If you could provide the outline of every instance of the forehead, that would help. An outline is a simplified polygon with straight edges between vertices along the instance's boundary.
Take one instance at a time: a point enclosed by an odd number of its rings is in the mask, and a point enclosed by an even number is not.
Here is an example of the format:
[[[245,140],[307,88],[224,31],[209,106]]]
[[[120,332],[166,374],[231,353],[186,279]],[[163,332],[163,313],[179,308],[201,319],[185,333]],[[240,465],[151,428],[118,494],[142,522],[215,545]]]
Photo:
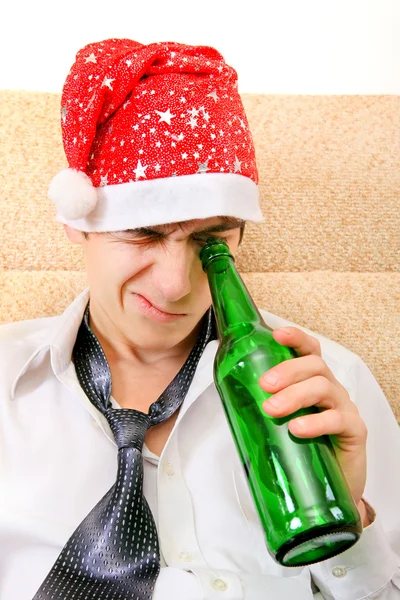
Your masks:
[[[154,226],[151,227],[152,230],[159,231],[163,233],[171,233],[177,230],[179,230],[185,233],[194,232],[199,232],[222,231],[241,227],[245,223],[242,220],[232,217],[217,216],[204,219],[196,219],[185,221]]]

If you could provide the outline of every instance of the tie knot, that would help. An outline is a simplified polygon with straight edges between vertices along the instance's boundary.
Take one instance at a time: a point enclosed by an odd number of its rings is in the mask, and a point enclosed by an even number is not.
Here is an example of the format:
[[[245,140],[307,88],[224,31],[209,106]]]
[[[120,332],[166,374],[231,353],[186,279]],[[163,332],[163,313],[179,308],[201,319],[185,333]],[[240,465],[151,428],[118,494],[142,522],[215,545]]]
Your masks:
[[[117,445],[119,450],[125,447],[136,448],[141,452],[142,450],[146,433],[150,425],[150,419],[148,415],[139,411],[132,409],[115,409],[111,408],[104,412],[113,433]]]

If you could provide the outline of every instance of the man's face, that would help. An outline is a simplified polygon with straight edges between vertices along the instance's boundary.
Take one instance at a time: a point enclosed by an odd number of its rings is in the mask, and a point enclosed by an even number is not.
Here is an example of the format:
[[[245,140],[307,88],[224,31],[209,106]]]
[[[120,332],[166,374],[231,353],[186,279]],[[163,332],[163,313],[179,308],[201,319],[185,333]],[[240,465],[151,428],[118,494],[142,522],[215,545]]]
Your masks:
[[[82,233],[65,226],[66,232],[70,240],[83,246],[88,280],[90,288],[91,312],[97,325],[110,339],[146,350],[161,351],[170,349],[184,341],[194,330],[199,321],[212,303],[207,278],[202,268],[199,253],[206,239],[212,236],[225,239],[234,255],[239,244],[241,221],[219,217],[213,217],[160,226],[108,233],[92,234],[86,240]]]

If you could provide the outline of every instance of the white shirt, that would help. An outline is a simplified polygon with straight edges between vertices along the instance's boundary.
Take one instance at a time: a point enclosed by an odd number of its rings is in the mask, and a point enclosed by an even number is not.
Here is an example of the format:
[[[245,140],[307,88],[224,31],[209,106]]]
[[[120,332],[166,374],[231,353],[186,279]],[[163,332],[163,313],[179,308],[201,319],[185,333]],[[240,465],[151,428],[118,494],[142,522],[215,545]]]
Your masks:
[[[144,448],[144,492],[156,519],[161,549],[162,567],[156,585],[153,600],[313,600],[320,598],[339,600],[400,600],[400,438],[398,425],[387,401],[368,368],[359,357],[336,343],[301,327],[321,342],[323,358],[336,377],[346,388],[368,427],[368,470],[365,498],[376,511],[375,521],[364,530],[359,543],[340,555],[309,567],[287,568],[276,564],[267,551],[263,532],[213,379],[213,362],[218,342],[211,341],[204,351],[177,420],[159,459]],[[72,532],[116,481],[117,449],[107,421],[88,399],[79,385],[71,359],[72,350],[89,296],[86,289],[60,316],[12,323],[0,328],[0,600],[31,600],[45,578]],[[262,310],[265,321],[273,328],[294,324]]]

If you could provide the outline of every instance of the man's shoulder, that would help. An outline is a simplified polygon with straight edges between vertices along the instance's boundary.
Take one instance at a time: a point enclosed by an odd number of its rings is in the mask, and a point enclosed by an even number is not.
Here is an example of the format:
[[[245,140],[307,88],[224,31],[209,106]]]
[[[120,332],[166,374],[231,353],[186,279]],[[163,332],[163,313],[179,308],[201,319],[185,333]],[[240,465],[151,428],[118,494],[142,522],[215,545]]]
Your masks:
[[[320,342],[321,346],[322,355],[326,362],[333,362],[345,368],[358,361],[361,360],[359,356],[344,346],[337,342],[319,333],[274,314],[262,309],[260,311],[267,325],[274,329],[287,326],[297,327],[309,335],[313,336]]]
[[[41,350],[49,345],[52,337],[51,329],[54,322],[57,317],[47,317],[20,321],[0,325],[0,369],[2,388],[5,386],[13,395],[12,389],[16,378],[22,371],[25,365],[38,354]]]
[[[44,341],[48,335],[53,325],[59,316],[54,316],[13,322],[0,325],[0,352],[3,353],[12,347],[22,347],[26,348],[30,346],[35,347]]]

